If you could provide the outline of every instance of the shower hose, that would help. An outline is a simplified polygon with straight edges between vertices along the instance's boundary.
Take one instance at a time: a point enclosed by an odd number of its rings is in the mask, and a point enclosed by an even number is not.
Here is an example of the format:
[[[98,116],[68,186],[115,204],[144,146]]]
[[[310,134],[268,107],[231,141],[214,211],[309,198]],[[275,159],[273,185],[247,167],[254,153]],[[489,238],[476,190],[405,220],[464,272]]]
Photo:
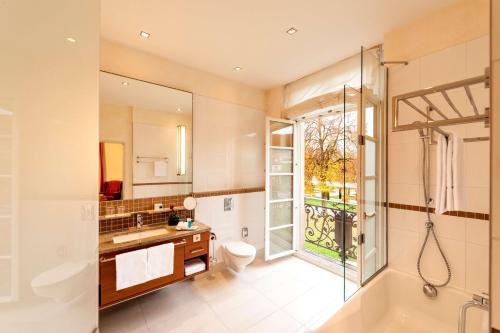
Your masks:
[[[448,260],[445,255],[437,238],[434,229],[434,223],[432,222],[429,210],[430,199],[428,193],[428,183],[427,185],[429,158],[429,153],[427,141],[428,137],[421,137],[422,141],[423,149],[423,163],[422,174],[424,194],[425,203],[426,209],[427,221],[425,224],[426,230],[426,234],[425,239],[420,250],[417,263],[417,270],[419,275],[424,282],[429,285],[436,288],[446,286],[450,282],[452,275],[451,268]],[[421,262],[423,254],[429,240],[431,234],[434,239],[436,244],[442,258],[446,266],[447,272],[447,277],[446,281],[440,284],[434,284],[427,280],[423,275],[421,269]]]

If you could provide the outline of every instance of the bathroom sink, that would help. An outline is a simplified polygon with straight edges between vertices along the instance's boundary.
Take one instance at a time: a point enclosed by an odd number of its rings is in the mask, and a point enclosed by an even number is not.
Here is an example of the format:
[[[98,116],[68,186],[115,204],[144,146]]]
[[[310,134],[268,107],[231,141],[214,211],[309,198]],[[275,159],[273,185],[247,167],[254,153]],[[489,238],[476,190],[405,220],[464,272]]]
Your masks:
[[[133,241],[135,240],[164,235],[170,233],[170,231],[164,228],[158,228],[160,229],[147,230],[145,231],[135,232],[123,235],[113,237],[113,243],[115,244]]]

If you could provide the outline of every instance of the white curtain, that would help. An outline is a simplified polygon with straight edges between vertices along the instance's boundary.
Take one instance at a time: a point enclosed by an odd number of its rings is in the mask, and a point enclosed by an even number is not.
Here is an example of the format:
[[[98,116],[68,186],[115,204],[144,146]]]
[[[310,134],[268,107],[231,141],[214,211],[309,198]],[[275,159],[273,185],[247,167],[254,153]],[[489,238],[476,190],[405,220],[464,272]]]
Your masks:
[[[363,73],[363,85],[373,90],[376,95],[378,95],[381,80],[380,61],[379,57],[380,51],[379,47],[365,51],[363,55],[363,70],[361,64],[361,52],[355,55],[343,60],[315,73],[309,75],[286,85],[284,98],[285,116],[297,117],[297,109],[301,109],[301,112],[307,113],[309,107],[301,108],[296,107],[302,103],[310,105],[314,104],[314,100],[317,99],[319,104],[326,107],[325,100],[329,100],[334,101],[339,99],[328,97],[332,94],[341,92],[345,85],[358,89],[361,87],[361,78]],[[287,109],[293,108],[293,114],[288,115]]]

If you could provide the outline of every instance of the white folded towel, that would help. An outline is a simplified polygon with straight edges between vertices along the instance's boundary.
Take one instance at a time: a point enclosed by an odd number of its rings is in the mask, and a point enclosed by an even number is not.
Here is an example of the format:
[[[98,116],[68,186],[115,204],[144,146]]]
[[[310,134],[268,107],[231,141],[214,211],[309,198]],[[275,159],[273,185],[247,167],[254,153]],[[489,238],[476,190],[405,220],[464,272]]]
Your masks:
[[[463,181],[463,139],[452,132],[447,138],[439,135],[436,156],[436,185],[435,210],[436,214],[442,214],[447,211],[459,211],[464,210],[465,204],[465,197],[462,183]]]
[[[116,274],[116,290],[124,289],[135,285],[143,283],[148,281],[147,266],[148,257],[146,249],[123,253],[115,256]]]
[[[454,195],[453,186],[453,143],[452,145],[453,140],[452,138],[453,134],[450,134],[448,138],[447,148],[446,153],[446,211],[453,211],[454,207],[454,202],[453,193]]]
[[[166,177],[167,175],[167,163],[164,161],[155,161],[154,164],[154,176],[157,177]]]
[[[168,243],[157,246],[151,247],[147,249],[147,254],[148,258],[147,263],[148,278],[150,280],[166,276],[173,274],[174,266],[174,243]]]
[[[445,137],[440,134],[437,139],[436,165],[436,185],[435,206],[435,210],[436,214],[443,214],[446,210],[446,159],[447,141]]]
[[[463,158],[464,154],[463,139],[454,133],[452,136],[451,142],[453,146],[452,166],[453,180],[452,182],[453,186],[453,211],[461,211],[465,210],[465,192],[463,187],[464,171],[464,160]]]
[[[205,270],[206,268],[206,264],[200,259],[192,259],[194,260],[187,261],[185,264],[185,275],[188,276]]]

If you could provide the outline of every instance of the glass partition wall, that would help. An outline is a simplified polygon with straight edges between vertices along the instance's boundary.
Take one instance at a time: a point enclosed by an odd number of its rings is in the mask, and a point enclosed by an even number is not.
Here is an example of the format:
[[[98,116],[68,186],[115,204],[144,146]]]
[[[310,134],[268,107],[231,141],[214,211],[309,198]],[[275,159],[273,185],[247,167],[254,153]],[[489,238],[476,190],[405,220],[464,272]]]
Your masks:
[[[275,119],[269,120],[267,130],[268,136],[267,196],[266,247],[267,260],[295,253],[301,258],[329,270],[342,278],[343,284],[338,291],[345,301],[387,264],[386,209],[386,150],[385,71],[380,64],[380,48],[363,50],[358,56],[358,81],[327,94],[321,96],[318,103],[308,101],[292,108],[290,114],[297,114],[302,107],[301,115],[289,121]],[[287,245],[278,248],[276,244]]]

